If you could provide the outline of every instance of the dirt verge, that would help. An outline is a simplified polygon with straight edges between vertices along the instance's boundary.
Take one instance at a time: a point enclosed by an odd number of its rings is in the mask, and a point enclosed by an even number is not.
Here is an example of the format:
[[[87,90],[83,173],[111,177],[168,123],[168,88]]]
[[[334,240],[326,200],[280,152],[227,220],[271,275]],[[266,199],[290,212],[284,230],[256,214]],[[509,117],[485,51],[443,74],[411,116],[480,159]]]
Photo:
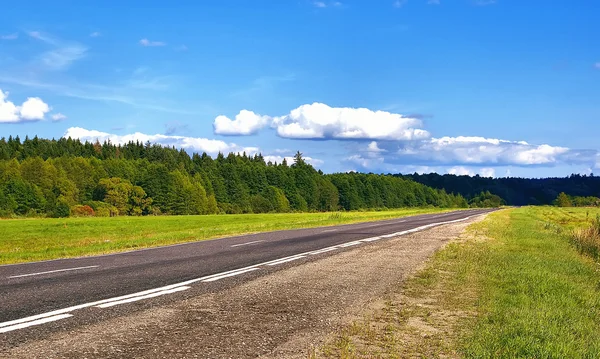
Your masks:
[[[84,327],[74,332],[56,333],[43,340],[28,343],[0,355],[12,358],[260,358],[306,358],[334,332],[378,303],[421,267],[426,259],[448,241],[457,238],[467,225],[484,217],[479,216],[468,221],[437,227],[423,232],[361,246],[347,251],[273,273],[220,292],[196,297]],[[417,320],[412,324],[421,331],[433,330]]]

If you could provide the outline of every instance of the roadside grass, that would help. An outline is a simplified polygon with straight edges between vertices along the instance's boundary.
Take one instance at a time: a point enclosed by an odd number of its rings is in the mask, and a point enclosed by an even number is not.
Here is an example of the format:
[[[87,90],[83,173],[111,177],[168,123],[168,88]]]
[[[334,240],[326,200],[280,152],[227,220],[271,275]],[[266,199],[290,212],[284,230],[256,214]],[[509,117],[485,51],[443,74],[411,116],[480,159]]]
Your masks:
[[[571,242],[574,229],[587,227],[600,210],[577,208],[526,207],[493,213],[484,221],[470,226],[461,239],[448,245],[436,254],[416,276],[410,279],[387,300],[385,305],[346,327],[319,351],[319,357],[359,358],[452,357],[482,358],[600,358],[600,276],[598,265],[591,257],[581,255]]]
[[[316,227],[387,219],[429,213],[445,212],[449,209],[427,208],[413,208],[382,211],[310,213],[221,215],[93,218],[39,219],[16,219],[0,220],[0,264],[6,264],[111,253],[143,248],[209,239],[235,235],[289,229]]]

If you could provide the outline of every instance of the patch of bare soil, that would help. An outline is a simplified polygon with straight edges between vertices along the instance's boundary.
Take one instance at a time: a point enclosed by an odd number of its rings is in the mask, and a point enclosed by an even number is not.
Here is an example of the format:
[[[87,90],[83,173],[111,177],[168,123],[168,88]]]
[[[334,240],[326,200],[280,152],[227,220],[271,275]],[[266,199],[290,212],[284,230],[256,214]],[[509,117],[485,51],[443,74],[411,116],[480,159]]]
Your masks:
[[[318,349],[334,334],[365,313],[375,313],[400,311],[403,303],[408,303],[396,292],[406,278],[417,271],[429,257],[445,243],[458,237],[467,225],[483,217],[438,227],[426,231],[366,245],[273,273],[244,283],[236,287],[211,294],[207,294],[80,328],[76,331],[57,333],[43,340],[28,343],[1,354],[11,358],[297,358],[308,358],[320,353]],[[407,321],[418,337],[428,336],[437,337],[443,334],[442,330],[431,325],[420,315]],[[422,299],[418,304],[425,310],[432,304]],[[458,313],[442,313],[452,317]]]

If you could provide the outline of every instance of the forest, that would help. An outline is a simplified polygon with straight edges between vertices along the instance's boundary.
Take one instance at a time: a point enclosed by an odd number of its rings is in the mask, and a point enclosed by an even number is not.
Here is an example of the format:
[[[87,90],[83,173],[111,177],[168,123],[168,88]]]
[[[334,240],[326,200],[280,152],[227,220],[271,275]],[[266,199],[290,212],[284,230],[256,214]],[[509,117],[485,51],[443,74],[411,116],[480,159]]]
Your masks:
[[[449,192],[459,194],[468,199],[474,198],[482,192],[489,192],[500,197],[508,205],[549,205],[556,204],[556,199],[561,192],[573,198],[579,198],[573,200],[573,204],[581,206],[587,203],[591,205],[597,202],[593,199],[600,197],[600,178],[593,174],[585,175],[574,174],[564,178],[544,178],[538,179],[516,178],[485,178],[477,175],[473,177],[452,175],[451,174],[441,175],[435,173],[425,174],[415,174],[406,175],[394,175],[400,178],[410,179],[425,185],[438,189],[442,188]]]
[[[90,216],[153,215],[167,214],[174,215],[326,211],[435,206],[453,208],[468,208],[469,204],[463,196],[449,193],[442,189],[435,189],[408,179],[389,175],[350,173],[325,174],[309,165],[298,151],[292,164],[266,162],[261,154],[250,156],[244,154],[219,154],[215,159],[206,154],[188,154],[185,150],[148,143],[131,142],[123,145],[84,142],[68,138],[55,139],[26,138],[12,137],[0,139],[0,217],[27,216],[46,216],[51,217]],[[497,203],[479,198],[475,206],[487,206]],[[482,197],[491,197],[489,193],[481,193]]]

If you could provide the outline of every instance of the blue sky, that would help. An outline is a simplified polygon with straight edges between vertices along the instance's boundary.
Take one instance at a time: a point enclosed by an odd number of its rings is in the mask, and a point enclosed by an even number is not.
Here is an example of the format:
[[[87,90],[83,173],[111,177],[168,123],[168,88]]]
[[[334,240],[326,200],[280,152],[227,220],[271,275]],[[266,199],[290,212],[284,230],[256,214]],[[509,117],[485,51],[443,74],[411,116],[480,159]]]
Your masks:
[[[465,173],[500,176],[564,176],[573,173],[600,172],[598,134],[600,130],[600,22],[596,21],[600,8],[596,1],[438,0],[327,1],[283,0],[178,1],[175,5],[162,1],[57,1],[16,2],[0,11],[0,136],[21,135],[55,138],[67,135],[85,140],[110,139],[115,143],[135,139],[179,146],[197,152],[259,151],[275,162],[299,150],[324,172],[348,171]]]

